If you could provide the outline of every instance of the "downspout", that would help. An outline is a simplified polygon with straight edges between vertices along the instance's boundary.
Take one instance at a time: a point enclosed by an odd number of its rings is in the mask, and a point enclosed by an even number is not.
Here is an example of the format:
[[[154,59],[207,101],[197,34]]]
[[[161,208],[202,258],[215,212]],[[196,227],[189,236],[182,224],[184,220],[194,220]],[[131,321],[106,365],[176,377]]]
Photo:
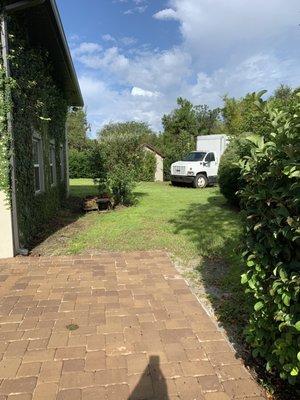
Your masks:
[[[66,190],[66,196],[68,199],[70,192],[69,173],[69,151],[68,138],[67,125],[67,121],[66,119],[65,126],[65,172]]]
[[[14,142],[12,123],[12,112],[8,110],[7,117],[7,124],[8,132],[11,138],[11,147],[12,153],[10,162],[11,164],[11,206],[12,222],[14,245],[14,255],[18,254],[20,249],[19,235],[18,222],[17,207],[16,196],[16,182],[15,165]],[[3,65],[5,69],[7,78],[11,77],[10,76],[10,70],[8,58],[8,44],[7,25],[5,16],[2,13],[1,18],[1,41],[2,51]]]

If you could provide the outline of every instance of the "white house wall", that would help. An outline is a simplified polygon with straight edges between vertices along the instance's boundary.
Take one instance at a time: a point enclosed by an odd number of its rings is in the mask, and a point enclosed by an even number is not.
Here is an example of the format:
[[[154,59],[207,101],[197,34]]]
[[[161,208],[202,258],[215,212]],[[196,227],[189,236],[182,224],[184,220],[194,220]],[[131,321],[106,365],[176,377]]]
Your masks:
[[[155,177],[155,181],[163,181],[163,159],[159,154],[155,154],[156,160],[156,168]]]
[[[11,209],[8,207],[5,195],[1,190],[0,192],[0,236],[1,234],[0,241],[0,258],[8,258],[14,256],[13,233],[12,222],[12,216]]]

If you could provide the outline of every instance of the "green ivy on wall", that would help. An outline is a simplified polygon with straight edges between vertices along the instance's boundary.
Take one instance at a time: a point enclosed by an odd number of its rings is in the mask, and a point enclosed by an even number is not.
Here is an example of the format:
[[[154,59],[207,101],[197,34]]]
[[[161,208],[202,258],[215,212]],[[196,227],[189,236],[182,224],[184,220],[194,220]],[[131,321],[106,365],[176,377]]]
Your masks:
[[[11,139],[10,135],[8,131],[7,116],[11,108],[10,93],[10,89],[13,85],[13,80],[6,77],[6,71],[4,67],[2,58],[0,56],[0,191],[5,193],[8,204],[9,206],[10,200],[10,158],[11,154],[10,149]]]
[[[12,103],[14,150],[15,154],[18,220],[19,225],[20,241],[23,246],[30,246],[30,242],[39,231],[40,227],[57,211],[66,195],[66,184],[65,179],[61,179],[60,158],[60,149],[65,143],[65,125],[67,110],[67,104],[62,93],[55,83],[54,76],[55,72],[52,67],[50,58],[44,49],[32,48],[27,40],[26,29],[24,25],[25,18],[12,16],[8,22],[10,55],[9,59],[12,76],[15,82],[12,91]],[[33,133],[38,133],[42,140],[43,152],[44,192],[35,196],[32,140]],[[51,139],[55,141],[56,151],[56,164],[57,182],[55,186],[51,187],[50,178],[49,147]]]

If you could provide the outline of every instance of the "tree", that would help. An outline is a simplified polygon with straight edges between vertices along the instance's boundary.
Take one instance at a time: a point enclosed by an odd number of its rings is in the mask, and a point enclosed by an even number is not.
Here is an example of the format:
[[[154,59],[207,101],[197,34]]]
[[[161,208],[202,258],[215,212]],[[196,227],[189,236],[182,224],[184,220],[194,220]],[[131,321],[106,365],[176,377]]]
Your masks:
[[[195,107],[196,112],[197,116],[198,126],[197,130],[199,135],[203,135],[220,134],[223,130],[223,124],[221,120],[221,108],[210,109],[207,105],[203,104],[205,105],[200,105]]]
[[[100,177],[97,181],[101,190],[111,194],[116,204],[131,205],[135,200],[133,190],[135,186],[135,182],[140,179],[146,155],[142,145],[144,143],[153,137],[153,133],[146,123],[139,122],[131,121],[133,122],[115,123],[111,123],[103,127],[97,134],[98,140],[101,147],[104,161],[103,167],[107,175],[103,178]]]
[[[87,148],[87,143],[89,140],[87,134],[90,130],[90,126],[87,119],[86,111],[82,108],[74,108],[69,110],[67,118],[67,133],[69,145],[69,149],[75,149],[81,151]]]
[[[180,97],[177,100],[178,107],[169,114],[163,116],[162,121],[164,129],[162,140],[163,151],[165,155],[164,166],[164,173],[165,179],[169,179],[170,175],[170,165],[181,158],[189,152],[195,149],[198,130],[197,112],[193,104],[187,100]]]
[[[98,139],[104,152],[106,161],[106,166],[108,171],[114,170],[116,167],[132,171],[134,171],[137,177],[142,161],[142,150],[141,145],[144,141],[144,137],[148,134],[150,130],[146,124],[137,122],[125,122],[123,123],[111,123],[103,127],[97,134]]]
[[[258,109],[255,102],[256,100],[256,93],[248,93],[245,97],[237,99],[228,97],[227,95],[223,97],[224,105],[222,112],[223,119],[224,123],[224,130],[227,135],[231,137],[238,137],[247,133],[264,132],[264,128],[265,120],[264,122],[259,114]],[[265,93],[265,91],[260,92],[261,95]]]

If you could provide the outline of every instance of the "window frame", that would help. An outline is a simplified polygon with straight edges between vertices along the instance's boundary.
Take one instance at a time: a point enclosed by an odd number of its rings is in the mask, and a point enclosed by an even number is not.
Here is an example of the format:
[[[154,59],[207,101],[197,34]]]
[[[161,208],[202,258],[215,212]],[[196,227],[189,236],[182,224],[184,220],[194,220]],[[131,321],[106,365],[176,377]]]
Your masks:
[[[65,180],[65,152],[64,145],[62,144],[60,144],[60,155],[59,153],[60,159],[60,174],[61,174],[60,178],[61,182],[64,182]]]
[[[54,140],[50,140],[49,147],[49,158],[50,176],[50,187],[55,187],[57,184],[57,178],[56,159],[56,151],[55,142]],[[54,157],[54,159],[52,159],[52,155]],[[52,150],[53,150],[53,154],[52,154]],[[53,177],[53,182],[52,180]]]
[[[206,155],[205,160],[205,162],[215,162],[216,160],[216,158],[214,152],[210,152]],[[211,159],[212,157],[212,154],[214,159],[213,160]]]
[[[33,149],[32,148],[33,160],[34,184],[35,194],[36,195],[38,195],[44,192],[45,188],[44,181],[44,170],[43,149],[43,142],[41,136],[35,132],[32,137]],[[36,190],[36,184],[35,177],[36,179],[35,170],[37,167],[39,171],[39,188],[40,189]],[[34,143],[37,143],[37,151],[38,163],[35,162],[34,157]]]

